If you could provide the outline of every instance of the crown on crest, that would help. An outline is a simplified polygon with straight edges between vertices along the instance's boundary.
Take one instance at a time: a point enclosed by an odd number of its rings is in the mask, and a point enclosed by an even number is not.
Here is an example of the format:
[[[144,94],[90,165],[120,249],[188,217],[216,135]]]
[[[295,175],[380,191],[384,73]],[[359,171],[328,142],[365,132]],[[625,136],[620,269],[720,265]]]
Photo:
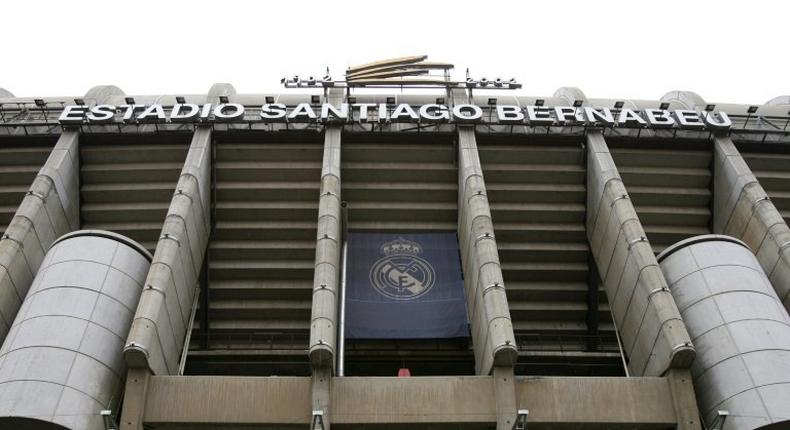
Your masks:
[[[401,238],[397,238],[397,239],[383,244],[380,249],[381,253],[386,255],[409,254],[417,255],[422,253],[422,247],[419,243]]]

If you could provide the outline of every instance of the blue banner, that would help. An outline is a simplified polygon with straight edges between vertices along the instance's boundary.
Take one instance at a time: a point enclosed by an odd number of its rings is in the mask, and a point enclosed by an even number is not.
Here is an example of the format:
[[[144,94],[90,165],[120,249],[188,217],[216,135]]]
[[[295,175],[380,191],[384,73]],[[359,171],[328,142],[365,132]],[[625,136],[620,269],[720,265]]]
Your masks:
[[[363,232],[350,232],[348,238],[345,337],[353,339],[404,339],[469,337],[469,330],[457,238],[455,232],[441,233],[399,234]]]

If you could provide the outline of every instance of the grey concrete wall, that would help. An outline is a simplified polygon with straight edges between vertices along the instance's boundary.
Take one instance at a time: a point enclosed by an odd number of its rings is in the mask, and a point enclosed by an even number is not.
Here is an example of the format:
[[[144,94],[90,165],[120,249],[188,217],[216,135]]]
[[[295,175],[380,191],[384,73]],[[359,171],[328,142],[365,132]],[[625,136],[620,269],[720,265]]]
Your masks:
[[[730,411],[723,430],[750,430],[770,424],[782,422],[786,425],[790,422],[790,317],[777,296],[756,258],[744,243],[728,236],[708,235],[695,237],[676,243],[657,257],[699,353],[691,370],[702,416],[710,429],[720,409]]]
[[[474,348],[476,372],[481,375],[490,374],[494,366],[511,366],[517,361],[517,351],[500,262],[495,238],[494,229],[475,137],[474,127],[460,125],[458,130],[459,214],[458,234],[464,275],[468,315],[470,321]]]
[[[313,366],[334,366],[337,343],[338,295],[341,266],[342,229],[341,206],[341,140],[342,126],[327,126],[325,130],[323,163],[321,175],[314,274],[309,349],[310,360]],[[330,93],[327,102],[337,105],[342,101],[342,91],[336,90]]]
[[[685,326],[662,273],[603,136],[598,132],[589,132],[587,140],[587,233],[591,249],[610,303],[612,313],[623,342],[623,348],[629,359],[628,365],[631,375],[657,376],[662,375],[671,367],[689,367],[693,361],[695,353]]]
[[[62,235],[79,227],[79,165],[78,132],[66,130],[62,134],[44,165],[37,175],[0,241],[0,341],[4,339],[29,288],[47,252],[54,241]]]
[[[714,232],[732,236],[745,242],[756,255],[757,259],[770,280],[779,298],[783,302],[786,309],[790,309],[790,229],[750,169],[729,137],[714,137],[715,164],[714,169]]]
[[[0,428],[12,428],[52,428],[44,422],[56,423],[73,430],[104,430],[100,411],[106,409],[117,411],[126,370],[122,355],[122,350],[140,295],[151,257],[141,246],[122,236],[108,232],[89,230],[71,233],[58,240],[48,252],[0,351]],[[13,417],[30,417],[26,427]]]
[[[210,127],[200,127],[195,132],[166,217],[131,330],[124,350],[127,363],[132,367],[150,368],[156,374],[163,375],[174,374],[178,372],[181,353],[188,343],[186,338],[192,306],[199,287],[198,280],[208,242],[210,231],[211,131]]]
[[[332,385],[333,424],[360,427],[377,425],[397,428],[428,428],[432,424],[441,424],[440,428],[475,429],[492,427],[497,419],[493,376],[459,376],[455,377],[357,377],[335,378]],[[699,429],[679,423],[675,400],[685,398],[687,392],[674,390],[669,378],[624,378],[536,377],[516,379],[516,400],[518,407],[529,409],[529,429],[623,428],[634,429]],[[150,382],[143,420],[149,424],[178,423],[218,427],[284,425],[308,427],[310,378],[279,377],[263,378],[197,376],[191,377],[155,376]]]

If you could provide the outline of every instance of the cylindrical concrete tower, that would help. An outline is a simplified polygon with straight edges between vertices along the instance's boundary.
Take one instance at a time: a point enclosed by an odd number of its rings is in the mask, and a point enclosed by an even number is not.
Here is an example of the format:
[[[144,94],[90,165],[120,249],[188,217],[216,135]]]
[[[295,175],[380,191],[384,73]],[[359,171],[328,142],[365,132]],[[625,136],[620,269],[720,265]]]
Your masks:
[[[790,424],[790,318],[754,255],[744,243],[729,236],[705,235],[684,240],[668,248],[657,257],[696,348],[697,357],[692,369],[695,389],[702,416],[709,428],[721,410],[729,411],[724,430],[750,430],[779,423]]]
[[[115,233],[93,230],[69,233],[55,242],[48,252],[0,350],[0,428],[104,430],[100,411],[110,409],[116,412],[125,376],[125,367],[122,351],[150,264],[151,255],[136,242]]]

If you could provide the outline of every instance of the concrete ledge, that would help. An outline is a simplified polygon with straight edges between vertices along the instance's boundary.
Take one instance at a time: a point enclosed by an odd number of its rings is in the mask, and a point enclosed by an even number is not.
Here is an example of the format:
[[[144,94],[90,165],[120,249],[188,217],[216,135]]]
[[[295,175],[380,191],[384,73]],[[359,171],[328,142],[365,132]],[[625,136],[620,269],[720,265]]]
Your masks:
[[[621,428],[669,429],[677,426],[677,409],[696,408],[692,401],[688,405],[689,383],[683,392],[674,392],[668,378],[594,378],[549,377],[545,378],[516,378],[516,401],[519,408],[529,409],[529,425],[531,429],[600,428]],[[308,426],[310,418],[310,377],[241,377],[195,376],[187,377],[155,376],[150,379],[145,403],[144,422],[149,425],[200,425],[215,428],[250,425]],[[349,428],[367,424],[390,425],[452,425],[456,428],[478,428],[496,424],[496,410],[493,378],[488,376],[459,376],[455,377],[414,377],[410,378],[370,377],[333,378],[331,384],[331,423]],[[675,399],[685,399],[675,407]]]

